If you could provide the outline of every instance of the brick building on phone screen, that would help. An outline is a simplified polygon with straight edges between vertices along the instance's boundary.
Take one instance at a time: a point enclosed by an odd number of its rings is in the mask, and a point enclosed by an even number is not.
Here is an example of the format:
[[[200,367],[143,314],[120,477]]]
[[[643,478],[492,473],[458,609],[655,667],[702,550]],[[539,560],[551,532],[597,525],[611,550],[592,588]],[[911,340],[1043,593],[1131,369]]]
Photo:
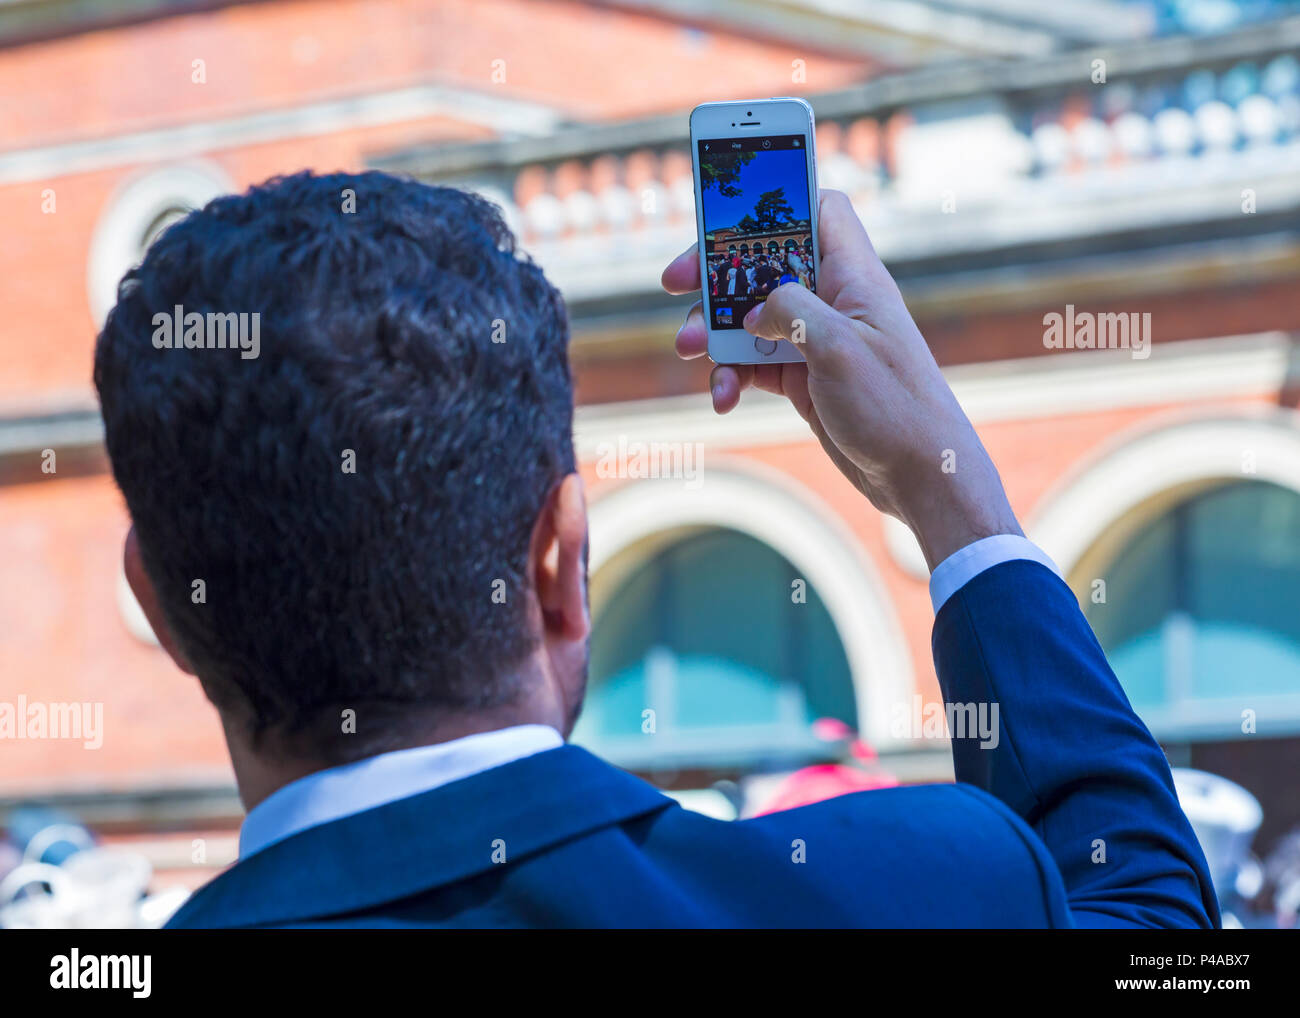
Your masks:
[[[776,398],[750,392],[726,419],[710,412],[707,363],[677,361],[671,343],[690,302],[658,291],[661,267],[695,239],[686,114],[698,101],[798,93],[816,108],[820,183],[848,192],[1001,473],[1028,534],[1053,556],[1079,597],[1131,698],[1175,763],[1218,772],[1249,788],[1264,804],[1263,849],[1300,821],[1300,429],[1296,416],[1300,275],[1300,11],[1287,2],[1191,36],[1158,3],[1069,3],[1011,19],[994,3],[895,24],[892,13],[832,14],[801,0],[765,4],[759,19],[732,3],[319,0],[201,5],[144,0],[101,6],[50,0],[0,5],[0,304],[0,562],[0,701],[103,703],[103,746],[54,739],[0,741],[0,814],[28,801],[54,802],[107,839],[137,845],[167,881],[195,884],[232,859],[240,811],[214,710],[156,646],[122,579],[120,546],[128,520],[107,468],[90,376],[92,343],[122,273],[182,210],[284,171],[380,168],[479,190],[494,199],[569,302],[578,393],[577,438],[591,512],[592,690],[576,739],[719,816],[761,802],[775,776],[842,748],[812,736],[813,720],[834,717],[860,732],[902,782],[951,779],[946,743],[913,723],[940,696],[930,659],[931,609],[920,551],[903,527],[875,512],[833,468],[796,414]]]

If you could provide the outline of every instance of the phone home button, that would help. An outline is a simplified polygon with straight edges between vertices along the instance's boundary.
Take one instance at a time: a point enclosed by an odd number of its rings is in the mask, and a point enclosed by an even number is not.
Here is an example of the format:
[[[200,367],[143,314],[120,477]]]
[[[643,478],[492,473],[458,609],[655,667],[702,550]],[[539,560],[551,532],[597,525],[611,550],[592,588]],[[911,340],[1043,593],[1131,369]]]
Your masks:
[[[762,338],[755,338],[754,344],[757,351],[764,356],[770,356],[777,348],[777,341],[770,340]]]

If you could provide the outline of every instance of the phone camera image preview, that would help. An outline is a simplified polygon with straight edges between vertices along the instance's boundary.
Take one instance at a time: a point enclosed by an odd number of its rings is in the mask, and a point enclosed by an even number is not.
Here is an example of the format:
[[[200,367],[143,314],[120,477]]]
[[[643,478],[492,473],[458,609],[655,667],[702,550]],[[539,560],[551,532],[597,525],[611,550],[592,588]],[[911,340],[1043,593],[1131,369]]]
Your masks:
[[[705,291],[711,329],[739,329],[747,312],[783,283],[795,282],[815,291],[809,183],[804,135],[710,139],[698,141],[706,273]]]

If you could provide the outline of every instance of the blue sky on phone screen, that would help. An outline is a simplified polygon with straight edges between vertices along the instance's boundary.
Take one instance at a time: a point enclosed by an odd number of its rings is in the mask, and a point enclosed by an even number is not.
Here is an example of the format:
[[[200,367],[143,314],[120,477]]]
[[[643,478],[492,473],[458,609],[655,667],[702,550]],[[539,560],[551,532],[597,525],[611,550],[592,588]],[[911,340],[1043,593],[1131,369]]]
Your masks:
[[[801,149],[757,151],[754,159],[741,168],[739,182],[741,193],[732,199],[722,196],[715,187],[705,189],[703,194],[705,226],[706,231],[734,226],[744,216],[753,214],[754,204],[762,193],[784,187],[786,201],[793,208],[795,220],[808,219],[810,215],[805,152]]]

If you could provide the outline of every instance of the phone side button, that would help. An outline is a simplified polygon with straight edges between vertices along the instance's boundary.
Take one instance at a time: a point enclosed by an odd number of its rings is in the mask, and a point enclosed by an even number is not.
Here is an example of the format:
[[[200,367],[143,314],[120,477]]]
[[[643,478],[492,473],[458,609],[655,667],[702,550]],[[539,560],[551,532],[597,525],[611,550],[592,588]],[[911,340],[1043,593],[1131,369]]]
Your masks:
[[[770,340],[762,338],[755,338],[754,344],[757,351],[764,356],[770,356],[777,348],[777,341]]]

